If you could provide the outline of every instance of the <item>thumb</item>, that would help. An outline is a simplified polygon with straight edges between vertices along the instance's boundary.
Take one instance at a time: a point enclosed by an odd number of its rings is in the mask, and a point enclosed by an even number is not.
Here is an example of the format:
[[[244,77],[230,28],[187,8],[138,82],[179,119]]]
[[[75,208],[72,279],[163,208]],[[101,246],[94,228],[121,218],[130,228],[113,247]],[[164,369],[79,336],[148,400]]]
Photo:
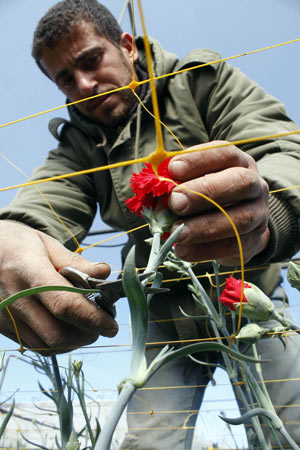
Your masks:
[[[90,275],[92,277],[103,279],[106,279],[109,275],[111,270],[109,265],[103,262],[91,262],[79,254],[78,253],[74,253],[64,247],[62,244],[52,237],[41,232],[38,232],[40,238],[47,249],[49,258],[55,268],[58,270],[66,266],[70,266]]]

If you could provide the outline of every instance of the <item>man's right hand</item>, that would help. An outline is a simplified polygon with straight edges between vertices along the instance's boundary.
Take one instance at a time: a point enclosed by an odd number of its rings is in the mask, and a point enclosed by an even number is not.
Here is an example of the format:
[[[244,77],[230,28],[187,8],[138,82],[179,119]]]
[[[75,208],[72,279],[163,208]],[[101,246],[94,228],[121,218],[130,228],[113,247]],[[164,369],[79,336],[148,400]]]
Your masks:
[[[66,352],[83,345],[91,344],[101,335],[108,337],[114,337],[119,329],[117,323],[104,311],[85,299],[84,295],[62,291],[43,292],[36,296],[21,298],[8,307],[14,319],[23,345],[38,351],[46,355]],[[16,222],[0,221],[0,294],[3,299],[22,290],[43,285],[60,285],[70,286],[69,282],[57,272],[63,266],[71,266],[96,278],[106,279],[110,272],[109,266],[104,263],[92,263],[81,256],[73,253],[68,250],[54,238]],[[16,341],[17,339],[13,323],[6,309],[0,311],[0,332],[6,336]]]

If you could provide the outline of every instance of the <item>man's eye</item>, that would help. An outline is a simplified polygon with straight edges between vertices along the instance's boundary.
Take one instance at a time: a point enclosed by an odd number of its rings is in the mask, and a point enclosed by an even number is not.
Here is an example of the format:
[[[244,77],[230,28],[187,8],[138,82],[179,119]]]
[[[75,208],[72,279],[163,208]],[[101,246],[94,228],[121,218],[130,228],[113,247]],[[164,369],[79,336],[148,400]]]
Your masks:
[[[86,68],[90,69],[95,67],[97,64],[99,60],[99,55],[97,54],[98,55],[94,55],[86,59],[85,64]]]
[[[63,78],[60,83],[60,85],[62,88],[66,88],[69,87],[71,83],[73,78],[70,76]]]

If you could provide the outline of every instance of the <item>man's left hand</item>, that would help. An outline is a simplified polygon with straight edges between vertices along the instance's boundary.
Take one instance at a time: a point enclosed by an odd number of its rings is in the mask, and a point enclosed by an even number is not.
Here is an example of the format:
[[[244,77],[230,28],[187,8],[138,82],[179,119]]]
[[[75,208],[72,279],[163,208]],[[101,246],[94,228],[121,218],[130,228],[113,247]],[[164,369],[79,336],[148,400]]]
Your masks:
[[[200,195],[186,191],[184,188],[203,194],[224,208],[234,223],[240,236],[245,263],[249,261],[257,254],[264,250],[268,244],[270,236],[268,225],[268,195],[269,189],[267,183],[259,174],[255,161],[251,156],[232,145],[214,148],[187,154],[175,156],[169,163],[169,172],[173,179],[183,183],[172,191],[169,198],[169,208],[180,217],[173,226],[172,230],[181,223],[185,225],[176,246],[176,255],[183,259],[194,262],[211,259],[217,259],[222,265],[240,265],[240,255],[235,232],[228,218],[214,205]],[[220,145],[223,141],[213,141],[209,145]],[[193,148],[207,147],[206,143]]]

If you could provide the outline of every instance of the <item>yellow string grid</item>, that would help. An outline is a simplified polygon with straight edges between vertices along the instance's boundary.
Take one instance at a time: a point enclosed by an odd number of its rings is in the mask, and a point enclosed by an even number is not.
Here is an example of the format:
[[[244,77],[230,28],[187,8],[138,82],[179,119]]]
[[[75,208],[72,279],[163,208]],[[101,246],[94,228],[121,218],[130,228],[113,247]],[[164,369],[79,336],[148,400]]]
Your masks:
[[[188,149],[180,151],[165,151],[161,129],[162,122],[160,122],[158,104],[154,80],[159,79],[166,76],[175,75],[191,70],[196,69],[250,54],[256,53],[300,41],[300,38],[271,46],[252,51],[188,68],[158,77],[154,77],[153,73],[151,53],[146,31],[141,2],[138,0],[144,36],[144,41],[150,78],[141,82],[136,82],[133,69],[132,81],[126,86],[87,98],[79,101],[73,102],[20,119],[15,121],[0,125],[0,128],[17,123],[64,107],[69,106],[104,95],[126,89],[130,89],[134,92],[137,86],[146,82],[150,82],[154,114],[155,126],[157,137],[157,147],[155,151],[146,157],[104,166],[61,175],[11,186],[4,188],[0,188],[0,192],[18,188],[37,185],[37,184],[69,178],[75,176],[107,170],[117,167],[125,166],[139,163],[150,162],[157,173],[157,165],[165,158],[174,156],[180,153],[184,154],[207,150],[213,148],[220,148],[233,145],[237,145],[285,136],[300,133],[300,130],[294,130],[290,132],[280,133],[218,144],[201,146],[201,149],[197,148]],[[242,248],[238,233],[230,217],[221,206],[212,200],[206,197],[206,199],[215,205],[228,219],[233,227],[237,240],[240,254],[241,264],[241,278],[242,282],[241,299],[241,306],[239,316],[239,324],[238,328],[240,328],[243,294],[244,266]],[[78,247],[76,252],[81,253],[84,249],[79,244],[76,238],[70,232]],[[53,209],[53,212],[62,224],[61,220]],[[297,186],[289,187],[282,190],[292,189]],[[203,197],[203,194],[195,192],[193,193]],[[50,210],[54,208],[48,203]],[[183,147],[179,140],[177,139],[181,147]],[[46,197],[44,201],[48,202]]]
[[[158,105],[154,81],[165,77],[177,75],[186,71],[198,69],[210,65],[275,48],[283,46],[300,41],[300,38],[284,42],[270,46],[226,58],[223,58],[209,63],[187,68],[177,72],[166,74],[159,77],[155,77],[152,70],[151,54],[145,26],[142,8],[141,1],[137,0],[144,32],[144,39],[148,65],[149,79],[141,82],[134,79],[134,70],[132,70],[133,77],[131,83],[118,89],[110,91],[82,100],[57,107],[0,125],[1,128],[54,111],[70,106],[89,99],[108,94],[125,89],[131,89],[133,93],[137,96],[135,89],[142,84],[149,83],[151,87],[154,114],[148,111],[154,118],[157,141],[157,147],[155,151],[147,157],[105,166],[106,167],[99,167],[49,178],[44,180],[30,181],[17,185],[0,188],[0,192],[19,188],[32,186],[37,189],[36,185],[45,182],[68,178],[84,174],[107,170],[116,167],[125,166],[137,163],[150,162],[156,172],[159,163],[166,157],[171,157],[180,153],[185,154],[197,151],[204,151],[219,146],[207,144],[199,149],[195,148],[191,149],[184,149],[181,143],[167,127],[160,121]],[[239,249],[241,264],[241,268],[234,271],[224,272],[222,274],[240,273],[242,281],[244,280],[244,272],[250,270],[258,270],[267,267],[244,269],[243,252],[239,234],[231,218],[222,206],[200,193],[181,187],[185,190],[202,197],[210,202],[224,214],[229,221],[234,231]],[[241,140],[220,144],[219,148],[231,145],[237,145],[269,139],[273,139],[294,134],[300,133],[300,129],[289,132],[276,134]],[[174,136],[181,147],[182,151],[166,151],[164,147],[161,126],[166,127],[169,132]],[[97,349],[102,348],[107,349],[126,348],[130,349],[131,344],[117,345],[91,345],[87,349]],[[78,247],[76,251],[80,253],[85,250],[108,241],[116,237],[109,238],[88,246],[82,248],[74,236],[73,237]],[[187,389],[187,387],[180,386],[172,387],[164,386],[159,388],[141,388],[146,389]],[[266,380],[266,383],[297,381],[300,379]],[[217,339],[213,338],[198,339],[178,342],[198,342],[202,341],[206,342],[215,340]],[[58,220],[65,226],[44,195],[43,197],[54,215],[55,214]],[[299,188],[300,185],[277,190],[269,192],[272,194],[285,190]],[[215,274],[206,274],[198,276],[201,278],[207,277],[210,281]],[[299,407],[299,405],[277,405],[276,408],[289,407]],[[156,414],[149,405],[149,412],[140,412],[140,414]],[[187,278],[164,280],[164,282],[177,282]],[[24,349],[18,336],[20,347],[19,351],[23,353]],[[118,237],[136,230],[137,229],[118,234]],[[196,414],[200,411],[188,411],[190,415]],[[166,344],[166,342],[158,342],[156,343],[150,343],[159,345]],[[174,320],[186,320],[183,316]],[[286,336],[294,334],[294,332],[285,333]],[[183,411],[172,411],[174,415]],[[188,418],[185,422],[184,427],[187,428]],[[241,316],[240,314],[238,330],[240,326]],[[242,304],[243,291],[240,298]],[[15,326],[16,334],[18,335],[16,324]],[[164,414],[164,411],[159,411],[159,414]],[[5,159],[9,161],[4,155],[0,154]],[[87,348],[83,347],[81,353]],[[170,341],[169,345],[176,342]],[[223,338],[228,340],[230,336]],[[164,425],[163,421],[157,421]],[[40,351],[41,349],[33,349]],[[10,318],[14,321],[13,317]],[[141,101],[143,107],[145,107]]]

